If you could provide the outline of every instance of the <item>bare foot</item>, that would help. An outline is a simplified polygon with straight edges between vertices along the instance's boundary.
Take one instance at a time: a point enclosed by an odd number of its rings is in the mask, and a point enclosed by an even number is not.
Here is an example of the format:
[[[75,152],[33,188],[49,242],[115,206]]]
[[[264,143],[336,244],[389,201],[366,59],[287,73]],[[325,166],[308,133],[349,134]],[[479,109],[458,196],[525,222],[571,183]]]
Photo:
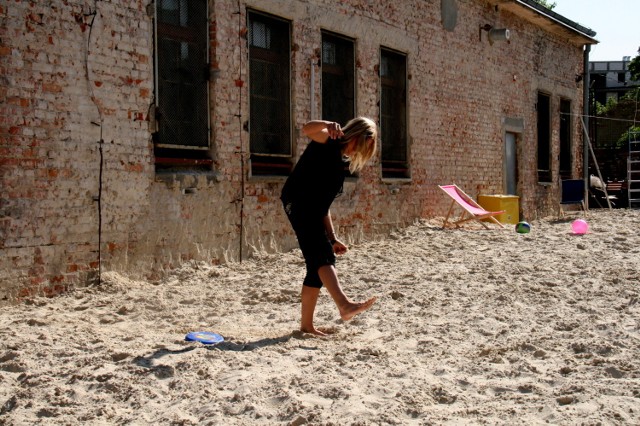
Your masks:
[[[347,321],[351,319],[355,316],[371,308],[376,301],[378,297],[373,297],[368,300],[364,302],[355,303],[351,303],[347,308],[340,310],[340,315],[343,320]]]
[[[337,330],[335,328],[331,327],[325,328],[326,327],[316,328],[312,326],[313,327],[307,328],[302,328],[301,326],[300,332],[310,334],[312,334],[316,336],[325,336],[329,335],[336,334]]]
[[[312,334],[318,336],[326,336],[327,334],[320,330],[315,328],[316,327],[312,327],[310,328],[302,328],[299,330],[303,333]]]

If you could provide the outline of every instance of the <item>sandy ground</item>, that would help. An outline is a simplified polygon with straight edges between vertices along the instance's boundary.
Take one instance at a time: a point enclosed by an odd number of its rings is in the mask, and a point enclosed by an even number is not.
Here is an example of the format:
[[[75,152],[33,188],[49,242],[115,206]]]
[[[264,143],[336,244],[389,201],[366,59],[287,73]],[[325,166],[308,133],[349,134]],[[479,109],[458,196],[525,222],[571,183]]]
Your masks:
[[[604,424],[640,424],[640,210],[591,210],[588,235],[573,236],[569,220],[546,219],[532,222],[532,232],[518,235],[512,228],[484,230],[471,225],[459,230],[441,230],[439,220],[422,221],[383,240],[358,244],[339,260],[338,269],[346,292],[356,300],[376,294],[380,300],[370,311],[344,323],[324,290],[317,309],[316,324],[334,329],[335,334],[324,339],[298,333],[299,291],[304,269],[299,250],[223,266],[188,264],[157,284],[133,280],[108,272],[101,287],[81,289],[54,299],[36,299],[22,306],[5,307],[0,315],[0,424],[218,424],[233,425],[278,424],[368,425],[373,424]],[[226,341],[214,347],[183,340],[186,332],[203,329],[220,333]]]

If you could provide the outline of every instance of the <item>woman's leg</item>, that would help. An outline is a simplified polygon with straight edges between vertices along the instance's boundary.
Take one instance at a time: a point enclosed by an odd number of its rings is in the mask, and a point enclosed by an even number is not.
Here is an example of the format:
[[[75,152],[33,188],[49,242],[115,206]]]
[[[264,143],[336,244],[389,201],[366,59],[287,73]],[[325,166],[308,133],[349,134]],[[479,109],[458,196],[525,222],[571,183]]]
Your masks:
[[[313,324],[314,313],[318,297],[320,292],[320,288],[317,288],[303,285],[301,293],[301,331],[307,333],[319,335],[325,335],[327,334],[316,329]]]
[[[338,307],[341,318],[346,321],[363,312],[370,308],[375,302],[377,298],[373,297],[364,302],[351,302],[344,293],[339,283],[336,268],[332,265],[323,265],[318,270],[318,274],[323,284]]]

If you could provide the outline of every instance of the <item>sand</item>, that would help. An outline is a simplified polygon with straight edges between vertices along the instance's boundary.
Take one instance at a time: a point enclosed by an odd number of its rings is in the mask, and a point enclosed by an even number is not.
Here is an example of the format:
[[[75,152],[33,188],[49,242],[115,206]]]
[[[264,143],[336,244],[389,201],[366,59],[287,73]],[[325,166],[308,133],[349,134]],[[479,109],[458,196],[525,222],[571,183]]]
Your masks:
[[[299,291],[304,269],[299,250],[221,266],[189,263],[157,283],[132,280],[116,273],[106,273],[101,287],[83,288],[52,299],[38,298],[19,306],[4,307],[0,317],[0,425],[47,424],[209,424],[240,425],[269,424],[367,425],[372,424],[577,424],[595,425],[640,424],[640,253],[640,210],[591,210],[588,217],[590,232],[580,237],[571,233],[570,219],[549,218],[532,222],[532,233],[520,235],[511,228],[486,230],[471,224],[463,229],[441,230],[440,219],[419,222],[386,238],[355,245],[337,264],[346,294],[359,301],[376,294],[380,299],[370,311],[344,323],[326,292],[321,293],[315,323],[335,331],[330,337],[313,337],[299,332]],[[183,340],[186,332],[205,329],[223,335],[226,341],[213,347]]]

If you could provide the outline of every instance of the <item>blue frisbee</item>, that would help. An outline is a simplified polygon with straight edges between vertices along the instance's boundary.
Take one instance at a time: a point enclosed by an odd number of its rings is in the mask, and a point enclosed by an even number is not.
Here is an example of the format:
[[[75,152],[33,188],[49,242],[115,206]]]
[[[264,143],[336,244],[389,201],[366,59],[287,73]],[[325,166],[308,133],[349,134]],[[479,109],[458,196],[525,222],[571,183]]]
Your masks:
[[[216,333],[204,331],[200,331],[196,332],[191,332],[186,335],[185,338],[186,341],[194,341],[202,343],[207,345],[216,344],[223,342],[224,338],[220,335]]]

